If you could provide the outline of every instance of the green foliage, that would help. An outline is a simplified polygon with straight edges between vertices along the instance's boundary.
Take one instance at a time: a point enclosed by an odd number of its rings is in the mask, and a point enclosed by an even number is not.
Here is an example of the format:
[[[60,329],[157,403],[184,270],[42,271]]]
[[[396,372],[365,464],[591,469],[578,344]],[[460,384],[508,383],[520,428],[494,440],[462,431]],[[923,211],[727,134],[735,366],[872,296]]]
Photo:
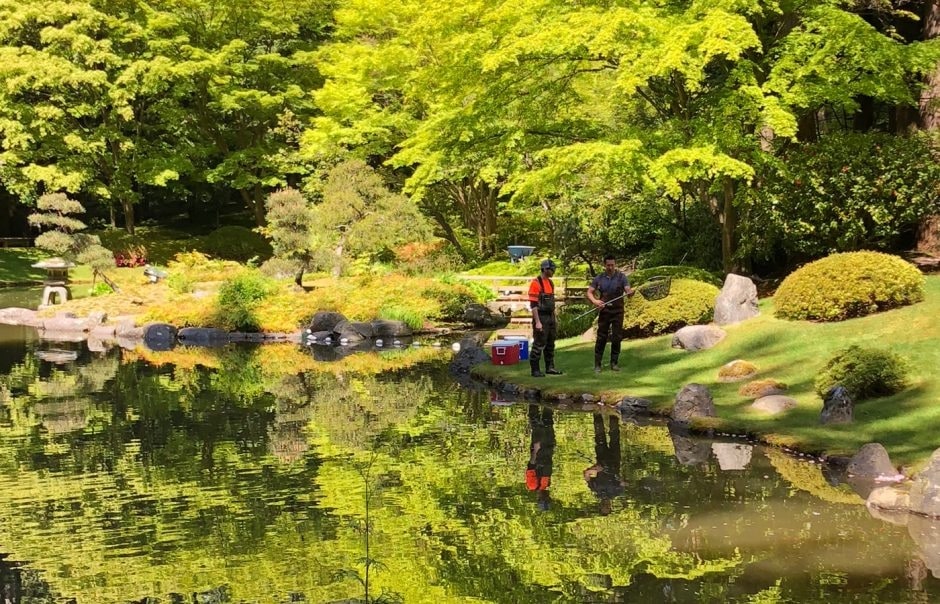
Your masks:
[[[164,227],[137,227],[133,235],[122,229],[108,229],[95,231],[103,246],[115,253],[121,253],[132,249],[143,250],[146,258],[152,264],[166,265],[176,254],[199,249],[202,243],[202,239],[194,236],[189,233]]]
[[[634,270],[629,276],[631,287],[635,288],[640,286],[651,278],[657,276],[668,276],[678,279],[686,279],[698,281],[716,286],[721,287],[723,283],[722,279],[713,273],[696,267],[688,266],[657,266]]]
[[[239,226],[225,226],[211,232],[205,239],[202,248],[206,253],[219,259],[246,262],[253,258],[267,259],[272,253],[272,246],[263,236],[251,229]]]
[[[469,275],[517,276],[530,276],[534,277],[539,274],[539,265],[544,256],[538,255],[533,255],[525,258],[518,262],[514,263],[507,260],[503,260],[491,261],[464,272]]]
[[[763,162],[763,185],[745,190],[741,227],[741,254],[766,259],[782,252],[791,257],[813,258],[836,252],[862,249],[897,249],[925,216],[940,211],[940,167],[927,135],[901,137],[875,133],[846,133],[829,134],[818,142],[790,147],[781,158]]]
[[[194,289],[196,281],[192,276],[184,271],[172,271],[168,276],[166,280],[167,286],[173,291],[177,293],[191,293]]]
[[[440,282],[450,285],[459,285],[468,290],[474,297],[476,301],[482,304],[496,299],[497,295],[492,288],[481,282],[464,279],[454,275],[446,275],[440,278]]]
[[[646,337],[668,333],[687,325],[707,323],[713,316],[715,299],[720,290],[716,286],[698,281],[679,278],[672,281],[670,294],[663,299],[652,301],[645,300],[641,295],[635,295],[630,298],[625,308],[624,333],[626,337]]]
[[[386,304],[379,309],[378,318],[403,322],[413,329],[421,329],[425,323],[425,317],[416,309],[396,304]]]
[[[359,160],[350,160],[337,165],[330,170],[318,188],[323,200],[313,209],[313,228],[327,238],[322,244],[335,252],[333,275],[340,275],[346,256],[375,255],[408,242],[427,240],[430,236],[430,228],[427,221],[411,200],[402,195],[394,193],[388,188],[380,175],[364,162]]]
[[[837,385],[843,385],[855,401],[891,395],[901,391],[908,385],[909,366],[899,355],[887,350],[870,348],[854,345],[840,351],[827,362],[821,373],[817,376],[814,385],[817,394],[824,398],[830,389]]]
[[[593,324],[597,317],[597,312],[587,312],[595,307],[586,304],[565,304],[558,309],[557,316],[557,330],[558,338],[566,338],[578,336],[586,332]]]
[[[778,288],[774,297],[777,317],[795,320],[839,321],[911,304],[922,301],[925,295],[925,281],[918,269],[901,258],[877,252],[849,252],[830,256],[806,265],[789,275]]]
[[[259,304],[275,292],[276,286],[271,280],[255,270],[247,270],[236,276],[223,282],[218,291],[217,304],[217,314],[220,324],[232,330],[245,331],[255,331],[259,329],[260,324],[255,312]]]
[[[101,245],[98,236],[79,232],[87,228],[83,222],[71,215],[84,213],[84,207],[78,202],[61,193],[42,195],[37,202],[37,211],[28,217],[30,224],[42,228],[49,229],[37,237],[35,241],[36,246],[50,251],[59,256],[79,264],[90,266],[96,274],[108,268],[113,268],[115,264],[113,254]]]
[[[89,290],[89,295],[92,297],[97,297],[109,294],[113,292],[112,288],[106,283],[102,282],[98,282],[92,286]]]
[[[445,321],[460,321],[467,306],[477,302],[475,294],[464,285],[449,285],[439,282],[439,284],[429,287],[424,293],[436,302],[439,306],[439,310],[433,318]]]

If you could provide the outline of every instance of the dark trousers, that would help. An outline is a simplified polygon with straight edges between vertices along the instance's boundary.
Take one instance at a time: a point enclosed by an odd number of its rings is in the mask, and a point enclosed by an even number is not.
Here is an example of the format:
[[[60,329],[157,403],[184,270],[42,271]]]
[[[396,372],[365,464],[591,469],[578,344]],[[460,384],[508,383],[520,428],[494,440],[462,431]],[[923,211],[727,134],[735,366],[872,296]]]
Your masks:
[[[611,353],[610,357],[611,363],[617,363],[619,359],[623,335],[624,313],[623,309],[610,309],[604,308],[599,313],[597,337],[595,345],[595,360],[599,363],[603,355],[606,344],[609,340],[611,344]]]
[[[530,364],[533,369],[537,369],[541,358],[544,352],[546,369],[554,367],[555,345],[557,330],[557,325],[555,320],[554,313],[540,313],[540,318],[542,325],[542,330],[538,331],[533,328],[533,345],[529,355]]]

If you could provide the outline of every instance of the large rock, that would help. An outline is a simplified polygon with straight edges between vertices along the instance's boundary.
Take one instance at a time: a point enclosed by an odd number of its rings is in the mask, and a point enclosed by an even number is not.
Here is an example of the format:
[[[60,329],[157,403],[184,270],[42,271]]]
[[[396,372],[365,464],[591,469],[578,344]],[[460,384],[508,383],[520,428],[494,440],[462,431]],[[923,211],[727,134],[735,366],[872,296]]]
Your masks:
[[[178,341],[186,346],[207,347],[220,347],[229,343],[230,339],[227,331],[215,328],[207,328],[189,327],[180,329],[177,336]]]
[[[40,329],[45,332],[85,332],[89,330],[91,326],[86,319],[74,317],[56,316],[57,317],[47,318],[42,321]]]
[[[768,395],[757,399],[751,405],[751,409],[770,415],[778,415],[784,413],[797,406],[797,402],[795,399],[781,395]]]
[[[849,476],[874,479],[893,479],[899,474],[891,462],[888,454],[884,446],[878,443],[868,443],[860,448],[858,452],[851,458],[847,467],[847,472]]]
[[[41,320],[38,316],[37,311],[24,308],[9,307],[0,309],[0,324],[37,327],[41,324]]]
[[[751,460],[753,449],[752,445],[741,443],[712,443],[712,451],[718,461],[720,469],[724,471],[733,470],[744,470]]]
[[[726,333],[724,330],[712,325],[695,325],[683,327],[674,334],[671,344],[673,348],[679,348],[691,351],[696,351],[708,349],[716,345],[725,337]]]
[[[854,402],[846,389],[842,385],[837,385],[829,390],[824,401],[820,417],[820,423],[824,424],[845,423],[851,423],[854,418]]]
[[[164,323],[151,323],[144,326],[143,341],[145,346],[149,349],[155,351],[168,351],[175,347],[178,335],[176,327],[172,325]]]
[[[345,316],[341,313],[332,311],[320,311],[315,314],[308,325],[308,331],[313,332],[328,331],[332,332],[337,324],[347,320]]]
[[[480,336],[468,335],[460,340],[457,354],[454,357],[450,366],[450,373],[461,378],[468,378],[472,367],[479,364],[489,362],[491,358],[487,351],[483,348]]]
[[[348,344],[358,343],[373,337],[373,328],[371,323],[343,321],[333,327],[334,339],[337,341],[346,340]]]
[[[628,396],[619,401],[615,406],[623,415],[631,415],[648,413],[651,404],[650,400],[638,397],[630,397]]]
[[[910,490],[891,485],[873,489],[866,500],[866,506],[869,512],[874,517],[898,525],[907,525],[910,511]]]
[[[717,415],[712,396],[706,386],[694,383],[685,386],[677,395],[671,416],[674,421],[686,423],[697,417],[713,417]]]
[[[911,510],[916,513],[933,517],[940,518],[940,449],[936,449],[932,455],[926,467],[914,477],[910,495]]]
[[[717,325],[725,325],[737,323],[759,315],[757,289],[754,283],[749,278],[734,274],[728,274],[726,278],[722,289],[715,300],[714,320]]]
[[[485,306],[480,304],[473,303],[466,307],[462,317],[462,321],[478,327],[489,328],[496,328],[503,327],[509,323],[510,316],[499,312],[496,312]]]
[[[378,319],[374,319],[371,323],[374,337],[405,337],[413,335],[413,329],[405,323],[401,321]]]

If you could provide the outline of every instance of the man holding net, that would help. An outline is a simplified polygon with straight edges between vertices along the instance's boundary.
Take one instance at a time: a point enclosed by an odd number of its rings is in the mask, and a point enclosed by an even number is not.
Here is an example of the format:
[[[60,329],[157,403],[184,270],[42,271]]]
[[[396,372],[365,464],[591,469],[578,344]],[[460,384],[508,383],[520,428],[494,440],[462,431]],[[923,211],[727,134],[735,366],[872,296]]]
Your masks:
[[[634,293],[625,274],[617,269],[614,257],[608,254],[604,259],[604,272],[594,278],[587,292],[587,298],[599,310],[598,327],[594,358],[594,372],[601,373],[604,350],[609,339],[611,344],[610,367],[612,371],[619,371],[619,358],[623,331],[625,299]]]

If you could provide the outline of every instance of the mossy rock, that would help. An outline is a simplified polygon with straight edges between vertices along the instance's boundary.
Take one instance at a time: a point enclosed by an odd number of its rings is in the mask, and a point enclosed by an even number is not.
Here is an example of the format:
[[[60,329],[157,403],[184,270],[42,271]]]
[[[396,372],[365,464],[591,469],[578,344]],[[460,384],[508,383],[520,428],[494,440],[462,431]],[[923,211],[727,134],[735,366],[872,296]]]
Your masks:
[[[748,361],[738,359],[730,362],[719,368],[718,375],[719,382],[735,382],[747,379],[757,373],[757,366]]]
[[[773,379],[769,379],[753,380],[743,385],[738,389],[739,394],[745,397],[755,399],[771,395],[780,394],[786,391],[788,387],[786,384]]]
[[[894,394],[904,389],[908,383],[908,365],[899,355],[887,350],[868,348],[853,345],[839,352],[829,360],[823,371],[815,380],[815,391],[823,399],[832,387],[841,384],[855,401]]]
[[[659,300],[649,301],[638,295],[631,296],[625,308],[624,333],[626,337],[648,337],[673,332],[685,326],[706,323],[712,319],[715,299],[719,291],[718,287],[704,282],[687,279],[673,279],[669,295]]]
[[[777,317],[796,320],[838,321],[912,304],[925,299],[925,278],[915,266],[898,257],[878,252],[851,252],[836,254],[806,265],[789,275],[779,287],[774,297]]]
[[[700,268],[687,266],[669,265],[650,267],[636,270],[629,274],[630,285],[635,288],[657,276],[668,276],[674,279],[686,279],[708,283],[717,287],[721,287],[723,282],[721,278],[713,273]]]

